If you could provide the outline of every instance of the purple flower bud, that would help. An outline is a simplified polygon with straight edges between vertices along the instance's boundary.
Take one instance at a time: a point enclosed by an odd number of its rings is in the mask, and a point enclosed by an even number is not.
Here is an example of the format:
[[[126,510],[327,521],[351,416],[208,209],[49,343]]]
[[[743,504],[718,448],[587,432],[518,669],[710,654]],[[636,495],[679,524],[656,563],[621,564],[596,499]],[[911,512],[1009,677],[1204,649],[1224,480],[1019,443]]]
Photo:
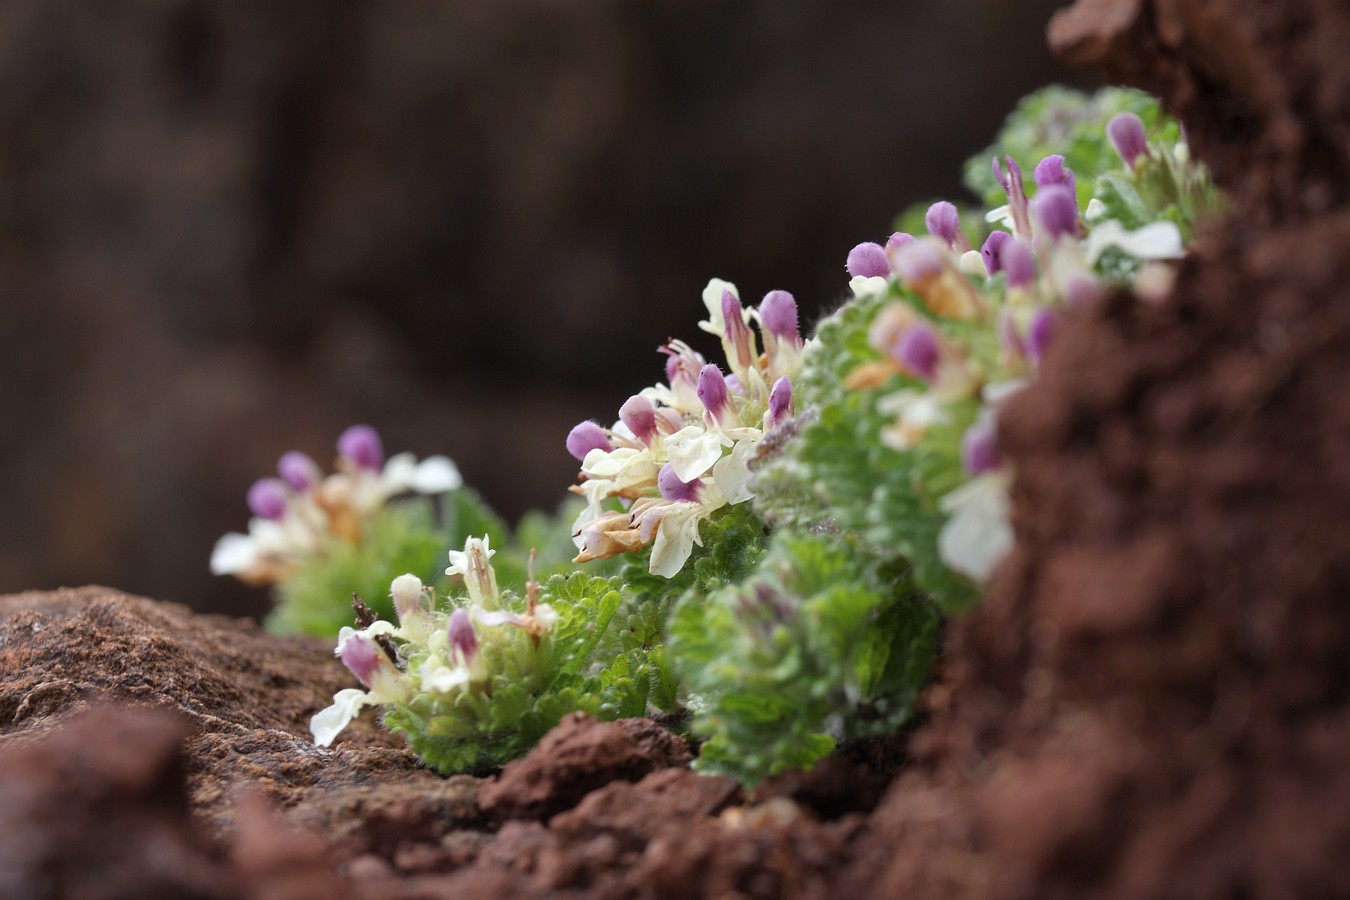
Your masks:
[[[925,214],[925,224],[930,234],[946,243],[949,247],[953,246],[960,229],[960,218],[956,207],[948,201],[940,201],[931,205]]]
[[[478,643],[468,610],[462,607],[455,610],[451,615],[448,626],[448,636],[452,657],[458,655],[458,663],[466,667],[471,666],[478,650]]]
[[[365,686],[370,687],[374,676],[380,670],[383,653],[371,639],[357,633],[348,638],[343,644],[339,651],[340,660]]]
[[[566,447],[568,452],[578,460],[584,460],[585,456],[593,449],[601,449],[608,452],[614,448],[604,431],[599,425],[591,421],[583,421],[571,429],[566,439]]]
[[[878,244],[874,242],[865,242],[857,245],[849,252],[846,265],[849,275],[853,277],[887,277],[890,273],[890,266],[884,249]]]
[[[671,463],[666,463],[660,470],[657,477],[657,485],[661,495],[666,500],[679,502],[692,501],[697,501],[699,492],[702,486],[701,479],[696,478],[689,482],[682,481],[676,474]]]
[[[745,394],[745,390],[738,377],[733,373],[725,376],[726,384],[730,392],[743,397]]]
[[[1000,253],[1001,248],[1012,236],[1005,231],[995,230],[988,237],[982,247],[981,253],[988,275],[992,276],[998,273],[1002,268]]]
[[[1009,212],[1013,222],[1014,235],[1023,239],[1030,239],[1031,228],[1027,210],[1027,202],[1020,168],[1010,156],[1003,158],[1008,168],[1008,175],[1005,176],[997,158],[993,160],[994,174],[1007,195],[1009,202]]]
[[[885,249],[888,256],[893,256],[898,250],[907,245],[912,243],[917,240],[913,235],[902,232],[896,232],[890,236],[886,244]]]
[[[941,359],[941,352],[938,337],[933,328],[924,322],[918,322],[900,332],[890,349],[890,354],[895,361],[909,372],[930,381],[935,378]]]
[[[1112,145],[1126,165],[1133,169],[1139,157],[1147,154],[1148,150],[1146,133],[1141,119],[1133,113],[1123,112],[1113,117],[1106,125],[1106,133]]]
[[[655,409],[651,401],[640,395],[632,395],[619,409],[620,420],[633,432],[634,436],[645,444],[649,444],[656,435],[657,427]]]
[[[1004,242],[999,254],[1000,268],[1006,273],[1009,286],[1015,288],[1025,288],[1032,285],[1036,278],[1036,263],[1030,248],[1022,240],[1015,239]]]
[[[1030,204],[1031,212],[1039,225],[1053,240],[1064,236],[1071,236],[1076,233],[1078,212],[1076,197],[1069,189],[1061,185],[1049,185],[1039,191]]]
[[[759,307],[759,316],[765,330],[778,339],[800,342],[797,305],[793,296],[788,291],[774,290],[766,294]]]
[[[285,487],[278,478],[263,478],[255,482],[249,489],[247,495],[247,503],[253,514],[261,518],[272,520],[278,520],[283,517],[287,508],[288,500]]]
[[[725,378],[715,364],[706,364],[700,372],[697,390],[698,397],[709,414],[720,423],[729,409],[731,403]]]
[[[944,263],[943,253],[935,245],[927,241],[916,241],[902,247],[895,256],[896,272],[906,283],[913,284],[924,282],[942,274]]]
[[[722,296],[722,308],[724,324],[724,337],[727,343],[734,348],[737,363],[742,367],[748,367],[755,361],[751,345],[752,335],[743,315],[743,309],[737,297],[728,290],[724,290]]]
[[[789,377],[785,375],[776,380],[771,389],[765,421],[766,429],[778,428],[792,413],[793,399],[792,386]]]
[[[295,491],[303,493],[318,485],[324,475],[315,461],[305,453],[297,451],[291,451],[284,454],[278,461],[278,475]]]
[[[1028,355],[1039,364],[1050,344],[1057,329],[1057,321],[1054,313],[1048,309],[1040,309],[1034,315],[1028,327],[1027,340]]]
[[[1051,185],[1060,185],[1066,187],[1072,192],[1076,191],[1076,181],[1072,170],[1064,166],[1064,157],[1058,154],[1045,157],[1039,162],[1034,171],[1034,179],[1039,189],[1043,189]]]
[[[337,442],[337,447],[339,454],[349,460],[358,468],[374,471],[380,470],[384,462],[384,452],[381,440],[377,432],[368,425],[356,425],[349,428],[341,434]]]
[[[996,431],[992,422],[977,422],[964,433],[961,444],[962,463],[967,472],[975,475],[999,468],[1000,462],[996,439]]]

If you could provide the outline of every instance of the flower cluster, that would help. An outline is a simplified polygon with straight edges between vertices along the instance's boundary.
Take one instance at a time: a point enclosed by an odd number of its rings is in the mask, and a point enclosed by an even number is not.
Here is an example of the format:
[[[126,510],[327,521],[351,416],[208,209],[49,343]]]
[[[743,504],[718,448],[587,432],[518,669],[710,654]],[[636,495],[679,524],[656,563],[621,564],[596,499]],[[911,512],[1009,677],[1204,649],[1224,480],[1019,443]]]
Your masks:
[[[392,497],[409,492],[433,495],[455,490],[463,484],[459,471],[448,457],[432,456],[419,463],[411,453],[401,453],[386,460],[379,434],[369,426],[359,425],[347,429],[337,440],[336,472],[326,475],[312,458],[298,450],[285,453],[277,463],[278,476],[256,480],[246,495],[252,515],[247,534],[229,533],[219,539],[210,558],[212,574],[235,576],[252,584],[272,584],[288,580],[305,561],[322,554],[334,538],[354,544],[362,541],[372,521]]]
[[[488,537],[469,537],[462,550],[450,551],[446,575],[463,580],[463,593],[438,609],[435,591],[411,573],[394,578],[389,590],[398,622],[375,618],[359,629],[342,628],[335,653],[366,689],[344,689],[310,721],[316,744],[328,747],[365,706],[383,707],[387,726],[403,734],[422,759],[445,772],[487,769],[524,752],[567,712],[578,709],[606,718],[645,712],[650,676],[646,669],[644,651],[632,648],[606,660],[597,650],[618,607],[619,595],[613,584],[604,578],[555,577],[542,586],[530,578],[523,597],[499,588]]]
[[[983,217],[995,227],[976,250],[954,205],[944,201],[932,204],[923,215],[927,236],[894,233],[885,244],[864,243],[851,250],[846,265],[855,295],[887,298],[870,324],[868,339],[877,358],[860,363],[845,380],[847,388],[882,389],[875,409],[893,418],[880,434],[881,443],[898,452],[944,456],[927,438],[937,428],[940,442],[957,433],[958,453],[944,454],[962,468],[954,479],[939,466],[918,489],[932,489],[945,520],[936,544],[942,563],[975,582],[984,582],[1012,544],[1007,495],[1010,475],[997,450],[997,420],[1005,400],[1035,377],[1066,309],[1093,301],[1108,283],[1126,284],[1144,298],[1161,298],[1170,287],[1174,261],[1184,255],[1184,234],[1212,192],[1204,169],[1190,162],[1184,142],[1150,142],[1142,118],[1131,110],[1114,114],[1100,134],[1119,157],[1116,166],[1091,178],[1087,204],[1080,207],[1081,180],[1059,153],[1044,154],[1035,164],[1029,186],[1018,162],[1012,155],[995,156],[990,168],[1006,202]]]
[[[567,449],[581,462],[581,483],[572,488],[588,502],[572,527],[579,562],[607,558],[651,545],[650,572],[671,578],[685,565],[695,544],[701,545],[700,524],[718,509],[750,500],[749,465],[763,436],[789,418],[793,411],[793,379],[801,368],[806,343],[800,335],[796,301],[785,291],[770,291],[756,309],[744,309],[734,284],[713,278],[702,293],[709,317],[699,327],[721,338],[729,373],[707,360],[683,341],[673,340],[661,350],[667,357],[667,380],[630,397],[619,409],[619,420],[608,429],[589,421],[577,425],[567,437]],[[763,352],[750,325],[757,323]]]
[[[434,612],[434,594],[412,573],[394,579],[389,589],[399,620],[397,625],[378,618],[359,631],[346,626],[341,630],[335,653],[368,690],[346,689],[334,696],[334,704],[313,716],[310,727],[319,746],[329,746],[362,708],[372,705],[408,704],[416,698],[424,705],[451,705],[460,694],[484,691],[490,681],[489,661],[503,652],[514,657],[520,672],[541,668],[533,657],[548,655],[547,639],[558,616],[551,606],[537,602],[537,583],[528,583],[526,610],[517,614],[503,609],[503,600],[490,559],[494,553],[486,536],[467,540],[464,551],[450,551],[451,564],[445,574],[462,576],[469,595],[467,603],[449,612]]]

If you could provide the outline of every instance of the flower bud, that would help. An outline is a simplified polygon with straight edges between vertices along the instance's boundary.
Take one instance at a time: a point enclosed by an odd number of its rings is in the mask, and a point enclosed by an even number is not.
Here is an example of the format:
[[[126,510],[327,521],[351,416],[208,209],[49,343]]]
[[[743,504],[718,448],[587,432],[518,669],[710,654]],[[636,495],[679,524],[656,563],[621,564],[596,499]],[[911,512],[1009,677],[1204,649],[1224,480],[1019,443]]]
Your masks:
[[[469,611],[461,606],[450,615],[447,632],[452,658],[457,664],[466,667],[471,666],[477,653],[478,643]]]
[[[657,427],[655,409],[650,400],[640,395],[633,395],[621,406],[619,411],[620,419],[636,438],[645,444],[649,444],[656,435]]]
[[[706,364],[699,374],[697,394],[704,407],[714,420],[720,423],[729,410],[731,403],[726,379],[715,364]]]
[[[1050,344],[1057,329],[1057,321],[1054,313],[1048,309],[1040,309],[1034,315],[1028,327],[1027,336],[1028,355],[1039,364]]]
[[[1000,462],[996,439],[996,430],[992,421],[978,421],[964,433],[961,444],[961,457],[964,468],[970,475],[976,475],[999,468]]]
[[[282,482],[275,478],[263,478],[255,482],[249,489],[247,495],[247,503],[252,513],[260,518],[279,521],[284,515],[289,504],[285,488]]]
[[[799,331],[797,305],[792,294],[782,290],[774,290],[766,294],[759,307],[759,316],[765,330],[775,338],[801,344]]]
[[[1113,117],[1106,125],[1106,133],[1113,147],[1121,158],[1131,169],[1135,168],[1138,158],[1148,153],[1147,138],[1142,120],[1137,115],[1127,112],[1122,112]]]
[[[849,275],[853,277],[888,277],[890,273],[890,267],[885,251],[879,244],[872,242],[865,242],[857,245],[848,254],[846,266]]]
[[[405,624],[412,618],[423,612],[422,601],[424,587],[422,582],[417,576],[410,574],[403,574],[392,580],[390,588],[390,594],[401,623]]]
[[[765,416],[765,430],[776,428],[792,415],[793,399],[792,385],[788,376],[784,375],[775,381],[770,392],[768,407]]]
[[[316,462],[308,455],[299,451],[291,451],[284,454],[278,461],[278,475],[295,491],[303,493],[318,485],[323,477],[322,471]]]
[[[981,253],[987,273],[992,276],[1003,270],[1000,256],[1000,251],[1003,245],[1013,237],[1005,231],[996,230],[991,233],[982,246]]]
[[[925,224],[930,234],[942,241],[951,249],[961,252],[969,249],[969,242],[961,228],[959,213],[955,205],[947,201],[940,201],[931,205],[925,215]]]
[[[675,472],[671,463],[666,463],[660,470],[657,477],[657,485],[661,495],[666,500],[680,502],[697,501],[700,489],[703,485],[701,479],[695,477],[692,481],[686,482],[682,481]]]
[[[583,421],[572,428],[566,439],[566,447],[568,452],[579,461],[583,460],[592,449],[601,449],[607,452],[613,449],[612,445],[604,431],[599,425],[591,421]]]
[[[1076,192],[1076,181],[1072,170],[1064,166],[1064,156],[1057,154],[1044,157],[1037,165],[1034,171],[1033,176],[1038,189],[1043,189],[1051,185],[1060,185],[1066,187],[1072,192]]]
[[[371,687],[373,679],[380,669],[384,655],[375,642],[361,634],[353,634],[344,641],[338,651],[342,663],[367,687]]]
[[[1100,295],[1101,287],[1097,279],[1089,273],[1083,272],[1070,276],[1063,291],[1067,307],[1073,308],[1090,303]]]
[[[724,290],[722,296],[722,308],[724,327],[724,339],[726,346],[730,348],[729,357],[734,354],[734,361],[741,368],[747,368],[754,363],[754,352],[752,346],[753,335],[745,321],[743,309],[738,298],[728,290]]]
[[[357,425],[349,428],[338,438],[337,447],[339,454],[349,460],[358,468],[373,471],[381,470],[384,460],[384,451],[380,437],[374,429],[366,425]]]
[[[1076,233],[1078,213],[1076,198],[1070,190],[1062,185],[1049,185],[1039,191],[1030,203],[1031,212],[1040,228],[1054,240],[1064,236],[1072,236]]]
[[[911,285],[926,281],[942,274],[944,264],[942,252],[931,242],[923,241],[916,241],[903,247],[895,254],[896,271],[902,280]]]
[[[1021,240],[1014,239],[1004,242],[999,252],[1000,268],[1006,273],[1009,286],[1013,288],[1026,288],[1034,284],[1036,277],[1036,263],[1030,248]]]
[[[929,381],[936,377],[941,358],[941,351],[937,334],[931,326],[924,322],[918,322],[900,332],[890,349],[890,354],[894,360],[908,372]]]

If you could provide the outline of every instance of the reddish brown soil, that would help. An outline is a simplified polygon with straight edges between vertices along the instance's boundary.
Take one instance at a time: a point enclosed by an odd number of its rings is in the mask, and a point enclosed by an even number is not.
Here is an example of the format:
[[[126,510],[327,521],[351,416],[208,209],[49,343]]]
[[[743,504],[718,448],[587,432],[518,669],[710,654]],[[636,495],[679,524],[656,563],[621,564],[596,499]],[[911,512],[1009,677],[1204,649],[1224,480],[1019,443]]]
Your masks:
[[[931,722],[911,743],[915,761],[880,797],[877,776],[842,759],[745,796],[734,784],[683,769],[684,749],[642,723],[568,722],[495,782],[437,778],[365,724],[328,752],[307,741],[305,720],[348,680],[324,647],[100,589],[0,598],[0,876],[12,896],[400,897],[503,896],[1001,897],[1314,897],[1350,895],[1350,469],[1350,63],[1350,6],[1331,0],[1084,1],[1057,19],[1051,37],[1065,53],[1158,92],[1184,115],[1196,145],[1237,200],[1233,217],[1203,237],[1166,302],[1149,306],[1119,295],[1070,317],[1037,385],[1010,407],[1002,440],[1019,473],[1013,504],[1019,542],[984,609],[954,624],[945,680],[930,692]],[[85,710],[110,699],[169,712]]]

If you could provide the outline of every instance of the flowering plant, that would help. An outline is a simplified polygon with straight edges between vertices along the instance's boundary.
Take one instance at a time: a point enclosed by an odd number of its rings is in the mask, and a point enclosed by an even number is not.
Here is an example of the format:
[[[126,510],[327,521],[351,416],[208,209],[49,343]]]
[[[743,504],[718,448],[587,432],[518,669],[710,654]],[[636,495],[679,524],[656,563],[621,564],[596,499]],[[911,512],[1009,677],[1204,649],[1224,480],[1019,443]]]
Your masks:
[[[734,284],[714,278],[703,291],[704,330],[720,340],[725,369],[679,339],[664,346],[666,381],[629,396],[610,427],[583,421],[565,438],[578,463],[581,509],[571,524],[572,562],[551,561],[556,574],[540,582],[519,563],[525,547],[466,491],[447,460],[383,462],[364,430],[343,436],[337,474],[321,482],[315,466],[283,457],[282,481],[254,485],[250,534],[223,538],[212,566],[258,580],[283,579],[283,612],[294,584],[337,600],[362,578],[384,579],[361,596],[380,599],[390,576],[448,552],[450,565],[437,585],[411,573],[394,578],[384,607],[341,631],[336,652],[366,688],[342,690],[312,721],[316,740],[326,747],[362,708],[373,705],[427,762],[444,772],[485,769],[522,753],[565,713],[579,709],[600,717],[686,711],[691,732],[705,739],[697,767],[753,782],[783,769],[810,765],[841,742],[891,734],[907,720],[937,657],[940,617],[972,605],[1012,544],[1007,487],[1016,476],[998,450],[998,424],[1009,398],[1035,380],[1067,310],[1126,287],[1146,302],[1162,302],[1196,225],[1221,204],[1204,168],[1191,161],[1182,130],[1142,94],[1111,89],[1091,98],[1051,89],[1023,101],[990,151],[967,168],[967,184],[993,208],[978,215],[941,200],[906,214],[886,243],[859,243],[846,257],[852,297],[803,340],[795,298],[777,290],[747,310]],[[449,522],[400,518],[389,498],[408,489],[451,497]],[[383,549],[356,571],[343,569],[344,547],[366,541],[424,552],[413,563]],[[504,560],[513,584],[525,577],[523,593],[498,587]],[[593,569],[603,559],[618,565],[618,575]],[[379,537],[389,527],[406,542]]]

